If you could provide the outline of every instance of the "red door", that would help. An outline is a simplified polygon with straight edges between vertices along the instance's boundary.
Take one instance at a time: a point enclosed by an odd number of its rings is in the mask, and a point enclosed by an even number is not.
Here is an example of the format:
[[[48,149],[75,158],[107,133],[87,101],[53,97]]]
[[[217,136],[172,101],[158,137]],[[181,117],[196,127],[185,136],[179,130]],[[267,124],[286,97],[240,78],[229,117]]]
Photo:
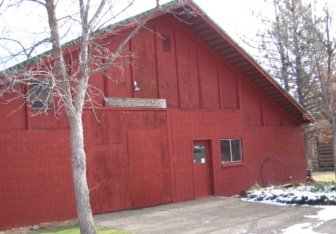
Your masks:
[[[132,208],[136,208],[160,204],[164,203],[164,190],[162,182],[161,147],[161,133],[160,129],[132,129],[128,131],[128,137],[130,172],[131,197],[132,201]]]
[[[209,141],[194,141],[193,144],[193,149],[194,171],[194,175],[195,197],[197,198],[209,196],[213,194],[212,190],[211,161],[211,153]]]
[[[128,134],[127,139],[129,158],[130,187],[131,193],[131,204],[132,208],[136,208],[156,205],[171,202],[172,200],[170,178],[169,158],[168,149],[168,143],[166,127],[166,112],[150,111],[135,111],[128,113]]]

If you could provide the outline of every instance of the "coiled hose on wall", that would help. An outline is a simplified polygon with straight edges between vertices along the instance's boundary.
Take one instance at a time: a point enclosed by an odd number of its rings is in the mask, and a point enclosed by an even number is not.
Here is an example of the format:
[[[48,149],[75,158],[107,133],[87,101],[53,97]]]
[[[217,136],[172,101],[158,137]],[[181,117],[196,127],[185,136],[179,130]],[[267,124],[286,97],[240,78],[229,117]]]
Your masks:
[[[263,186],[266,186],[266,184],[264,176],[264,167],[267,161],[268,162],[270,160],[275,159],[273,160],[278,160],[281,164],[283,168],[284,172],[284,181],[283,185],[286,182],[287,174],[286,168],[284,163],[279,157],[273,156],[270,156],[266,157],[262,164],[261,169],[261,177],[263,184]]]

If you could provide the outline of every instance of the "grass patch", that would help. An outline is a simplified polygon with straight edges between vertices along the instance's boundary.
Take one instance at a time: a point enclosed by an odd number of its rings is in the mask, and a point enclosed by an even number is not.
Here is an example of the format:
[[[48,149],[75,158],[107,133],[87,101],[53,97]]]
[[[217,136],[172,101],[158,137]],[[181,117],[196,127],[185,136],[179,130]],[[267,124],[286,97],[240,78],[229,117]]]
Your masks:
[[[257,183],[251,187],[250,190],[262,190],[262,186],[261,186]]]
[[[35,231],[31,231],[28,233],[35,234],[42,233],[46,234],[48,233],[67,234],[80,234],[80,231],[78,223],[77,225],[72,225],[59,227],[46,229],[43,229]],[[124,231],[111,229],[105,228],[106,227],[97,226],[96,229],[98,234],[133,234],[130,232]]]
[[[335,182],[335,173],[333,172],[329,172],[331,173],[319,173],[312,176],[315,181],[320,182]]]

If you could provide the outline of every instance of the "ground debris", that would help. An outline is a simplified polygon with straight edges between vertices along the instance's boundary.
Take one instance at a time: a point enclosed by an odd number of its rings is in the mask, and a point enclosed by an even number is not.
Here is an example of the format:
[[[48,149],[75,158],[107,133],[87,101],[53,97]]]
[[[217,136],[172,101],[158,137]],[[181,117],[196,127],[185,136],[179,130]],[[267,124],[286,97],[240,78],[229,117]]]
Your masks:
[[[77,224],[79,222],[76,220],[66,220],[68,221],[56,222],[52,222],[37,224],[29,226],[17,228],[12,229],[0,232],[0,234],[26,234],[36,230],[53,228],[58,227],[64,226],[73,225]]]

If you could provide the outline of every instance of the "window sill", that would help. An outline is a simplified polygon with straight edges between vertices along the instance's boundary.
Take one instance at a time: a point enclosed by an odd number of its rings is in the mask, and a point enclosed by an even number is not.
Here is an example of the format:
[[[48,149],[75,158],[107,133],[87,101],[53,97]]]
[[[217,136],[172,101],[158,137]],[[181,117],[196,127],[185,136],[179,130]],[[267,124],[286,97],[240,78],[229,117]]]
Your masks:
[[[41,112],[50,111],[54,110],[51,108],[31,108],[32,111],[40,111]]]
[[[231,162],[233,163],[229,162],[231,163],[222,163],[221,166],[223,168],[229,167],[244,166],[245,162]]]

